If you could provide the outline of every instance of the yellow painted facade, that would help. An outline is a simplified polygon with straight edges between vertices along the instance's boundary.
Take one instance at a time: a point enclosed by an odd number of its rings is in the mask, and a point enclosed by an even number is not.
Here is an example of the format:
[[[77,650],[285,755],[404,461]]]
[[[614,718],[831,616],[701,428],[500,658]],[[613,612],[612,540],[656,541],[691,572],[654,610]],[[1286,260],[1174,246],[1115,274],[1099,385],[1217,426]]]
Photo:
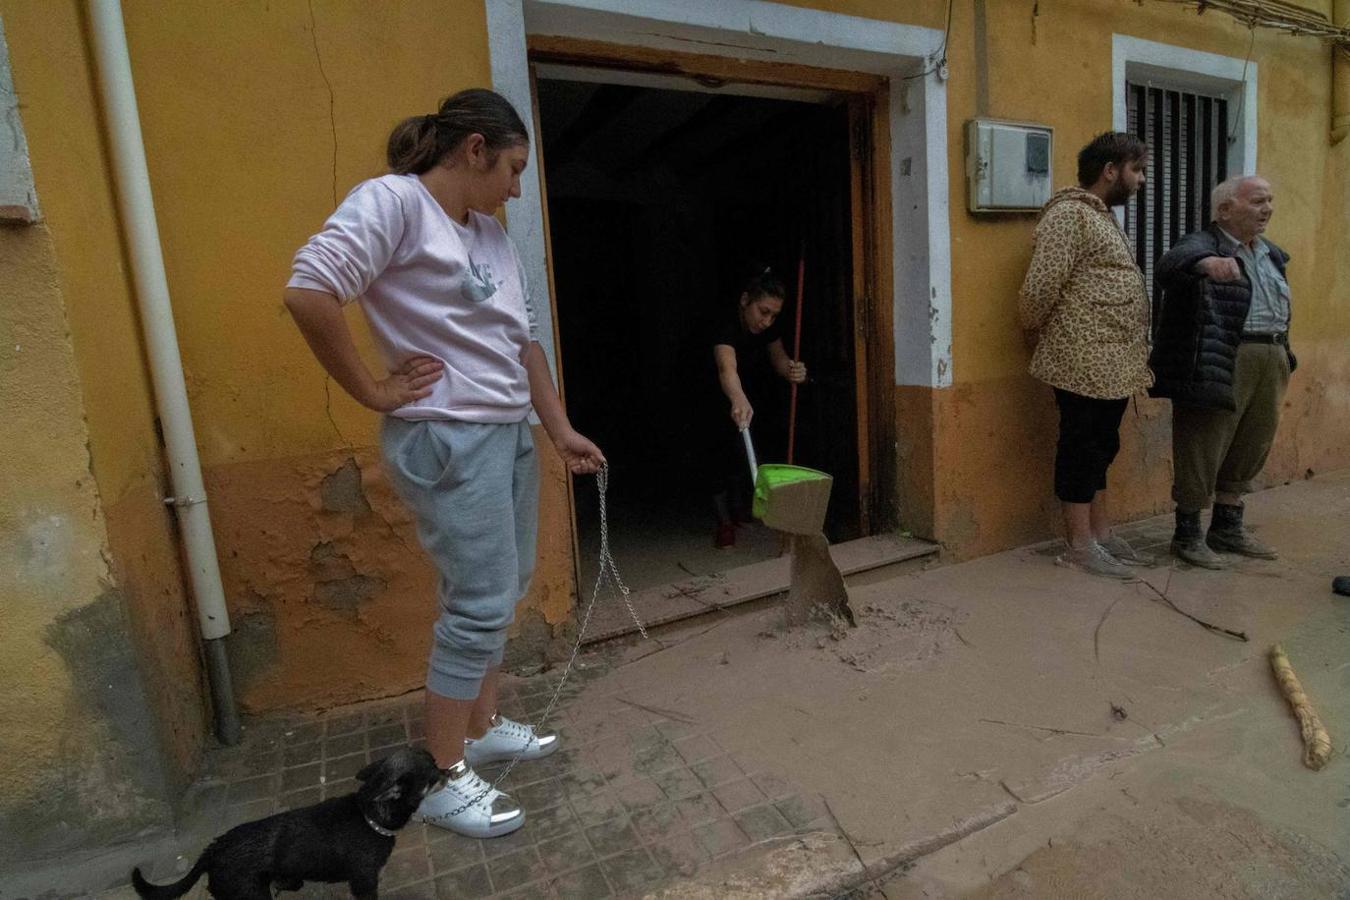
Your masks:
[[[989,116],[1046,123],[1055,127],[1055,169],[1058,184],[1070,184],[1078,148],[1111,124],[1111,40],[1117,33],[1243,59],[1250,44],[1258,69],[1258,168],[1274,185],[1278,207],[1269,235],[1292,254],[1290,275],[1295,307],[1291,338],[1302,365],[1287,398],[1278,446],[1266,470],[1271,484],[1350,464],[1350,309],[1337,301],[1349,279],[1347,213],[1350,209],[1346,145],[1329,147],[1331,69],[1329,49],[1322,42],[1258,29],[1254,35],[1232,19],[1213,13],[1200,17],[1167,4],[1096,0],[1043,6],[1035,20],[1021,4],[988,2]],[[1048,390],[1025,375],[1027,352],[1016,324],[1015,297],[1030,251],[1031,219],[982,221],[964,212],[964,187],[953,178],[952,209],[954,387],[935,393],[935,534],[961,556],[977,555],[1048,536],[1058,511],[1049,490],[1055,411]],[[1166,401],[1132,403],[1122,430],[1122,453],[1112,470],[1110,500],[1118,514],[1129,519],[1170,509],[1170,431]],[[974,53],[970,7],[958,3],[949,112],[950,171],[963,172],[960,125],[975,113],[975,86],[969,61]],[[1041,497],[1028,497],[1022,485],[1047,485]]]
[[[49,237],[42,228],[0,229],[0,281],[27,300],[23,307],[7,302],[0,311],[0,401],[9,410],[31,410],[27,415],[4,417],[0,430],[0,593],[4,598],[5,653],[0,658],[0,755],[19,763],[0,768],[0,796],[31,801],[35,783],[23,771],[35,762],[53,758],[59,751],[61,724],[73,702],[73,681],[57,652],[44,641],[44,630],[57,616],[98,595],[106,569],[100,554],[104,541],[96,485],[81,451],[86,437],[80,392],[54,272],[54,258]],[[66,364],[53,372],[50,361],[62,361]]]
[[[44,225],[0,228],[0,281],[7,299],[0,307],[0,408],[7,411],[0,422],[0,708],[0,866],[28,855],[112,839],[167,818],[165,767],[181,749],[162,742],[144,685],[137,673],[138,647],[122,589],[109,565],[108,521],[90,462],[85,402],[63,304],[51,234]],[[180,783],[187,774],[186,759],[179,773],[168,778]],[[200,698],[193,688],[192,706],[200,718]],[[200,727],[191,738],[194,754],[200,743]],[[88,804],[90,792],[98,792],[99,804]]]
[[[434,585],[407,518],[383,478],[373,447],[377,420],[325,380],[280,302],[292,254],[354,183],[382,172],[383,141],[393,123],[458,89],[491,81],[483,0],[401,0],[397,3],[124,0],[126,26],[168,276],[235,635],[230,639],[240,699],[247,710],[325,706],[411,690],[422,681]],[[172,520],[162,507],[163,464],[116,208],[83,11],[77,0],[0,0],[44,224],[0,231],[0,279],[10,300],[0,309],[5,439],[0,444],[0,535],[5,625],[0,638],[0,761],[16,752],[36,768],[62,765],[62,741],[87,733],[71,714],[78,677],[43,638],[60,616],[116,591],[172,775],[192,772],[206,740],[207,713],[194,618],[179,567]],[[1330,146],[1331,66],[1329,50],[1316,40],[1247,29],[1215,12],[1200,16],[1167,3],[1108,0],[1031,4],[985,0],[989,115],[1053,125],[1057,183],[1068,183],[1077,148],[1111,124],[1111,34],[1119,33],[1240,58],[1250,45],[1260,68],[1258,158],[1278,197],[1271,235],[1292,254],[1293,343],[1301,359],[1267,478],[1276,482],[1350,464],[1350,307],[1338,300],[1350,292],[1350,141]],[[1048,390],[1025,375],[1027,356],[1015,319],[1015,297],[1030,250],[1032,217],[976,218],[966,213],[962,126],[976,111],[974,4],[955,3],[949,50],[948,108],[953,310],[953,387],[896,389],[903,520],[963,558],[1050,536],[1057,516],[1049,485],[1055,410]],[[1170,509],[1167,404],[1143,400],[1128,413],[1110,499],[1120,516],[1130,518]],[[520,619],[565,635],[575,593],[566,479],[555,456],[545,452],[540,566]],[[793,4],[941,29],[948,5],[940,0],[791,0]],[[73,561],[56,581],[23,580],[51,544],[40,530],[59,520]],[[38,783],[0,762],[0,809],[26,804]]]

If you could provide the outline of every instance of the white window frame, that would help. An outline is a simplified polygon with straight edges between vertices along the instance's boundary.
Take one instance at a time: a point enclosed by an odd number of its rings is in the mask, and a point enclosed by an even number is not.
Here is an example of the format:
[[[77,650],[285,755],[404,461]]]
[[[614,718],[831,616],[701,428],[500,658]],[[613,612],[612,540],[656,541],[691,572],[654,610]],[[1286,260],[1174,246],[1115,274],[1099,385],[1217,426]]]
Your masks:
[[[941,30],[753,0],[486,0],[493,85],[525,115],[531,108],[526,34],[560,35],[644,47],[710,53],[880,74],[891,79],[890,122],[894,293],[895,383],[945,388],[952,383],[951,334],[951,270],[946,83],[934,74],[902,81],[930,64],[943,39]],[[538,177],[522,179],[522,197],[507,206],[508,225],[532,284],[540,321],[552,321],[552,299],[548,295],[541,193]],[[556,374],[556,356],[550,329],[545,328],[540,340]]]
[[[31,223],[37,221],[40,214],[24,130],[20,114],[18,97],[14,88],[8,50],[2,23],[0,20],[0,221]]]
[[[1237,138],[1228,148],[1228,169],[1230,175],[1256,175],[1258,102],[1257,98],[1258,64],[1252,60],[1215,54],[1119,34],[1112,34],[1112,72],[1113,128],[1117,131],[1128,131],[1126,82],[1223,97],[1238,118]],[[1124,207],[1115,210],[1123,225]]]

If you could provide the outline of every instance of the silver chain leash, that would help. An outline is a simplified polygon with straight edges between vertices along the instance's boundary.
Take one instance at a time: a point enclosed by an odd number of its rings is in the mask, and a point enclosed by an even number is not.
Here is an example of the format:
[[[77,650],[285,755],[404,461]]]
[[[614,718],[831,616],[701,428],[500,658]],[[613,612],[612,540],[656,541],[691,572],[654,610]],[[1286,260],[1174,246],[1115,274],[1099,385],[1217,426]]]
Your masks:
[[[604,463],[596,473],[599,504],[600,534],[599,571],[590,599],[587,604],[576,638],[566,665],[550,699],[536,721],[529,725],[531,732],[537,734],[554,709],[576,661],[594,609],[607,581],[610,582],[609,592],[618,592],[643,639],[649,638],[644,624],[638,615],[632,602],[630,589],[624,584],[610,549],[607,510],[607,495],[609,480],[608,464]],[[448,814],[445,818],[453,818],[479,802],[499,787],[521,759],[529,742],[511,760],[495,780],[478,794]]]
[[[637,627],[643,639],[648,639],[648,634],[633,605],[629,588],[624,584],[610,549],[606,499],[608,484],[609,470],[606,462],[596,474],[599,502],[600,533],[599,570],[586,616],[586,621],[608,575],[623,601],[633,622]],[[580,647],[580,638],[584,631],[586,622],[583,622],[582,629],[579,633],[577,647]],[[574,647],[573,658],[577,654]]]

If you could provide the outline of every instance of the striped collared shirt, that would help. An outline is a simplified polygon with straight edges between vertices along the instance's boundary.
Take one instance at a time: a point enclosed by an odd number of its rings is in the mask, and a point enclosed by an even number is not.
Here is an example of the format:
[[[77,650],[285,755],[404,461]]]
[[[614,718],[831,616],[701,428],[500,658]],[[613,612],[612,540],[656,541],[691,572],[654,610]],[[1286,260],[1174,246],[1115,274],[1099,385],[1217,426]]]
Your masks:
[[[1255,241],[1255,249],[1242,243],[1222,228],[1218,229],[1234,244],[1235,256],[1242,261],[1251,285],[1251,301],[1243,329],[1246,333],[1279,333],[1287,331],[1290,312],[1290,294],[1287,282],[1271,258],[1269,246],[1264,239],[1258,236]]]

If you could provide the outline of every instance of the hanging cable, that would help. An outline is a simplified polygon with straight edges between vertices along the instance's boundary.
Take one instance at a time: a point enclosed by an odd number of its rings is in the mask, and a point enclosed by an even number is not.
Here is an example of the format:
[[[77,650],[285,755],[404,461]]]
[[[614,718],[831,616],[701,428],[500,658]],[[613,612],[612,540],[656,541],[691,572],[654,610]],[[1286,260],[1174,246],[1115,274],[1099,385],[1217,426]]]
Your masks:
[[[1327,39],[1341,46],[1350,47],[1350,28],[1337,25],[1324,14],[1284,0],[1156,0],[1162,2],[1195,8],[1200,15],[1212,9],[1225,13],[1251,28],[1262,27],[1283,31],[1294,36],[1309,36]]]
[[[942,44],[935,55],[935,60],[930,67],[920,72],[903,77],[901,81],[907,81],[924,77],[943,68],[947,65],[947,50],[951,26],[953,7],[953,0],[948,0],[946,17]]]

